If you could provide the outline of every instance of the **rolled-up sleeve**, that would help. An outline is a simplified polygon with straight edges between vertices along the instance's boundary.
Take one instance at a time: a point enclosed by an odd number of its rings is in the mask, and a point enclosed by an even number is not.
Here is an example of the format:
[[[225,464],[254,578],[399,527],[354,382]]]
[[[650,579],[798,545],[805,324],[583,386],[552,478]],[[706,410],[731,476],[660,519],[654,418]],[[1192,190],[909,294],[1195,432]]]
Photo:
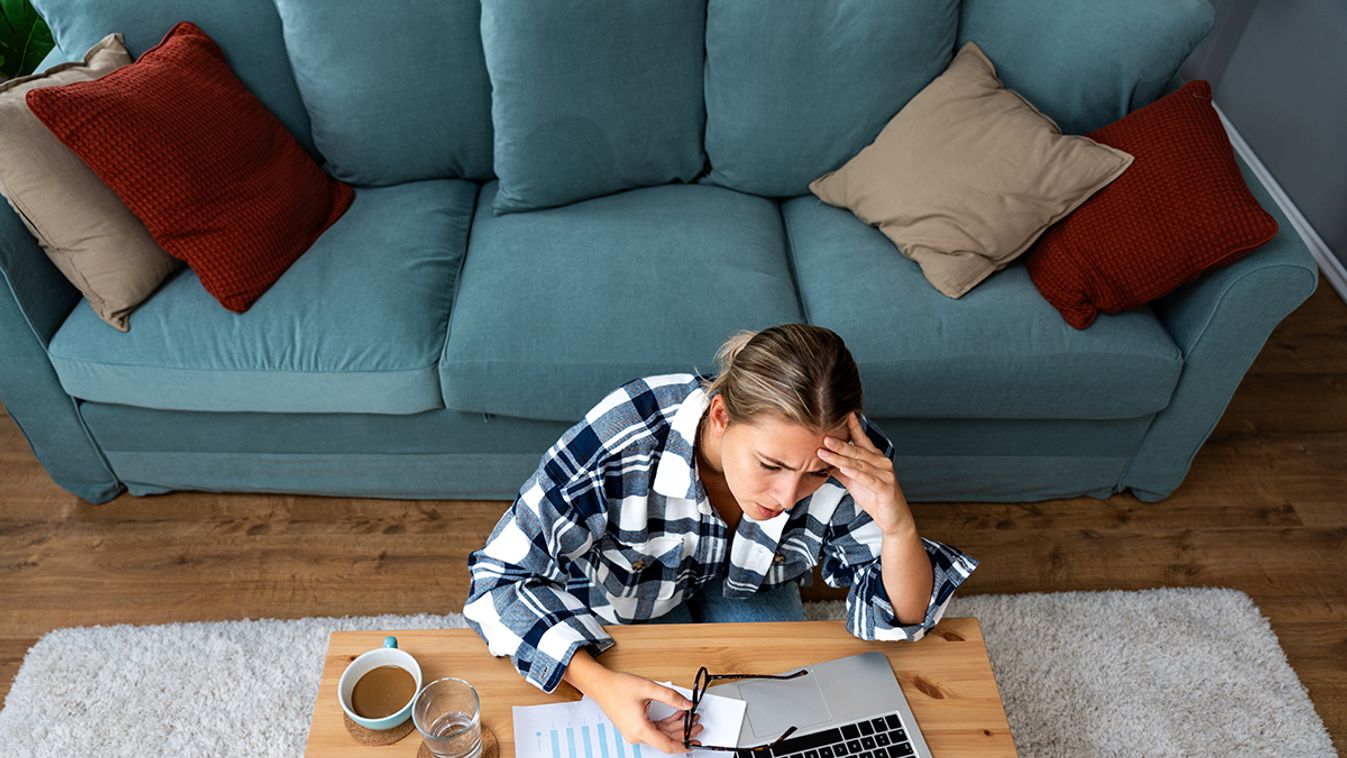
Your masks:
[[[470,592],[463,612],[469,625],[485,640],[493,656],[508,656],[526,680],[548,693],[556,688],[577,649],[587,646],[595,655],[611,647],[614,642],[585,602],[565,589],[568,578],[564,563],[590,549],[597,535],[591,529],[594,516],[603,510],[599,503],[574,503],[564,485],[552,481],[545,464],[523,485],[520,494],[493,531],[485,546],[469,555]]]
[[[880,560],[882,534],[869,515],[859,508],[848,493],[839,504],[825,535],[821,565],[821,573],[825,582],[835,588],[848,587],[846,627],[849,633],[861,639],[917,641],[939,622],[956,589],[969,577],[978,564],[977,560],[955,548],[923,537],[921,541],[932,565],[933,587],[924,618],[920,624],[904,625],[899,623],[883,583]]]

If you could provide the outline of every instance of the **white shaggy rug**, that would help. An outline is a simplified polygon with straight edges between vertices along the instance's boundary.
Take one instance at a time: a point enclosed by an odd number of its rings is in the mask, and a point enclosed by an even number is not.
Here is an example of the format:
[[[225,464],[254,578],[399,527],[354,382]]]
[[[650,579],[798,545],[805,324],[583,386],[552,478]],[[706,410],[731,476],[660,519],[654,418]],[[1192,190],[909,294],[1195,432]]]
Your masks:
[[[1334,756],[1332,741],[1259,609],[1242,592],[1218,589],[1168,589],[1134,592],[1066,593],[955,597],[948,614],[979,618],[1017,746],[1022,756]],[[0,756],[302,756],[329,631],[337,629],[387,629],[463,627],[460,614],[70,628],[50,632],[29,650],[0,714]],[[809,604],[811,618],[839,618],[841,602]]]

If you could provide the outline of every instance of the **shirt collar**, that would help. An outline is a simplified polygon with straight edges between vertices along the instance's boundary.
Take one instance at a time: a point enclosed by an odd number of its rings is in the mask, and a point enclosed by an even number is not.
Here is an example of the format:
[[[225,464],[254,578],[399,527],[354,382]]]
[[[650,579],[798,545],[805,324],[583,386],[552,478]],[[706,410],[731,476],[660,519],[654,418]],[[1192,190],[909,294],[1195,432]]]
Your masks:
[[[704,388],[699,386],[694,388],[682,402],[670,422],[670,432],[663,451],[657,464],[652,488],[655,492],[666,497],[687,499],[700,503],[706,499],[696,472],[695,447],[697,429],[703,415],[710,403],[710,397]]]
[[[667,498],[680,498],[694,502],[702,514],[710,514],[713,509],[697,474],[695,455],[696,432],[703,415],[710,403],[710,395],[699,385],[684,399],[670,421],[670,432],[655,470],[652,490]],[[780,539],[790,516],[784,512],[766,521],[755,521],[745,514],[741,520],[732,543],[725,593],[727,597],[745,597],[758,589],[772,565]]]

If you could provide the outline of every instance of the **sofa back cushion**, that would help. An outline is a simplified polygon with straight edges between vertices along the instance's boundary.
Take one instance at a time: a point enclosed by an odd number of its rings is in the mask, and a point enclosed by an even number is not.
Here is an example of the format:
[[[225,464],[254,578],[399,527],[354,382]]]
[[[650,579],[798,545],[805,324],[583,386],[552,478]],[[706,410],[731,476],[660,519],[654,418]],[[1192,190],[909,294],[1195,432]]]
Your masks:
[[[1017,91],[1055,121],[1065,134],[1084,134],[1108,124],[1162,96],[1180,65],[1213,26],[1214,11],[1208,0],[1131,0],[1122,3],[1109,0],[962,0],[958,44],[975,41],[995,64],[1005,87]]]
[[[253,94],[272,112],[309,153],[314,153],[309,120],[294,81],[282,37],[280,21],[273,0],[33,0],[33,4],[50,26],[55,41],[68,60],[75,59],[109,33],[122,33],[130,55],[137,57],[160,41],[180,21],[193,21],[223,49],[231,69]]]
[[[702,86],[706,0],[587,0],[583,2],[557,2],[553,0],[482,0],[481,36],[491,83],[495,173],[501,182],[493,204],[497,213],[551,207],[631,188],[694,179],[704,168],[702,136],[705,109]]]
[[[953,53],[960,5],[954,0],[839,0],[830,3],[807,0],[709,0],[707,13],[705,91],[707,117],[705,148],[710,164],[709,182],[741,191],[770,196],[792,196],[808,193],[808,183],[841,165],[874,140],[886,123],[922,88],[947,68]]]
[[[286,47],[297,85],[312,122],[313,139],[331,174],[340,180],[363,185],[385,185],[432,178],[484,179],[491,176],[491,92],[479,37],[480,4],[475,0],[387,0],[373,4],[365,0],[275,0],[281,17]]]

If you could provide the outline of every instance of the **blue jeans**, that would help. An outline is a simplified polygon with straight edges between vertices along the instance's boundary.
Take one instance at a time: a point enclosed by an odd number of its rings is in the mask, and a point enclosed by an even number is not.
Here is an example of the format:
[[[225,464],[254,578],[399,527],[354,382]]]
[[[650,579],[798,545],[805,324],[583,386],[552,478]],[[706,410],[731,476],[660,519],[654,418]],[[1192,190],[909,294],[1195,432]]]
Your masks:
[[[723,578],[704,587],[700,592],[661,617],[652,619],[647,623],[699,623],[797,621],[805,620],[804,611],[798,585],[792,583],[769,590],[763,590],[744,600],[729,600],[723,596]]]

